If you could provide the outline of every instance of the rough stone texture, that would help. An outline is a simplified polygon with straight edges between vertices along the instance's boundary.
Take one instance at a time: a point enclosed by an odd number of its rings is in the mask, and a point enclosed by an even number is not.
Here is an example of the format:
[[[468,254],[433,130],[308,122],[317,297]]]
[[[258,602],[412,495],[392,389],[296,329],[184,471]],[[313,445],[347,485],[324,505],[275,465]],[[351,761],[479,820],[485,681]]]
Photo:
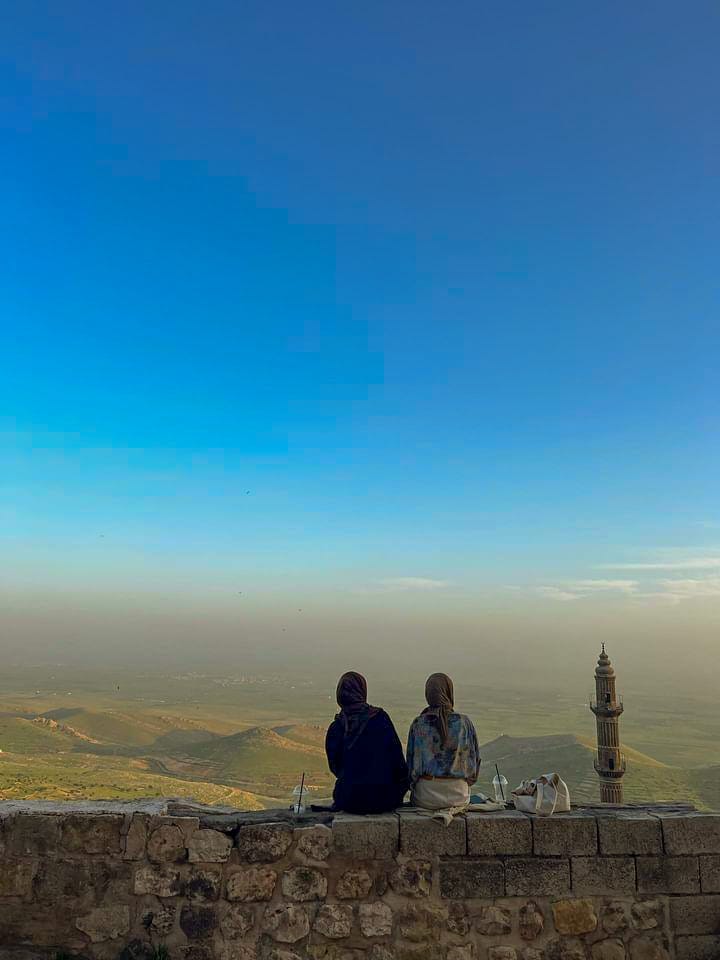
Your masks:
[[[535,818],[532,823],[533,835],[533,851],[536,856],[595,856],[598,850],[597,823],[596,818],[581,814],[568,813],[542,818]]]
[[[278,874],[275,870],[269,867],[250,867],[252,868],[237,870],[228,875],[226,887],[226,898],[231,901],[267,901],[271,899],[276,886]]]
[[[626,931],[630,925],[629,910],[626,904],[619,902],[612,902],[603,907],[601,913],[601,923],[603,928],[606,932],[614,935]]]
[[[512,926],[511,914],[508,910],[495,906],[481,908],[477,916],[476,923],[476,928],[478,932],[484,936],[497,936],[510,933]]]
[[[669,903],[671,920],[676,934],[711,934],[720,935],[720,895],[702,895],[694,897],[682,897],[672,898]]]
[[[376,902],[360,904],[358,910],[358,916],[360,929],[363,935],[368,938],[389,936],[392,931],[393,914],[391,908],[386,903]]]
[[[626,950],[623,941],[615,939],[610,939],[602,942],[593,944],[590,951],[591,960],[626,960]]]
[[[203,869],[196,869],[191,872],[186,881],[185,888],[185,894],[188,899],[194,901],[213,901],[219,898],[222,880],[222,874],[220,869],[210,867]]]
[[[568,860],[536,859],[507,860],[505,864],[505,873],[506,895],[511,896],[556,896],[570,893],[570,865]]]
[[[263,917],[262,925],[264,930],[268,932],[273,939],[285,943],[294,943],[308,935],[310,928],[310,922],[307,910],[299,904],[278,904],[267,908]]]
[[[180,926],[184,934],[191,940],[203,940],[212,936],[217,925],[217,916],[214,907],[185,904],[182,908],[180,915]]]
[[[232,839],[221,832],[211,829],[200,829],[191,836],[188,843],[188,861],[205,863],[212,862],[224,862],[228,860],[233,844]]]
[[[636,889],[635,859],[631,858],[615,857],[572,858],[572,879],[573,891],[578,894],[591,895],[627,893],[634,894]]]
[[[536,903],[530,902],[522,906],[519,915],[519,932],[522,939],[527,940],[531,940],[535,939],[543,932],[544,926],[544,915]]]
[[[399,846],[399,818],[393,815],[388,815],[370,818],[343,814],[336,817],[332,825],[333,841],[337,854],[356,860],[392,859],[397,855]]]
[[[233,904],[227,906],[223,911],[220,917],[220,929],[223,935],[226,939],[235,940],[243,938],[253,927],[255,922],[255,916],[253,910],[249,907]]]
[[[313,926],[314,930],[328,938],[335,939],[341,939],[349,936],[352,930],[353,918],[353,909],[350,905],[336,904],[324,904],[317,913]]]
[[[336,896],[340,899],[361,899],[367,896],[370,892],[373,886],[373,880],[369,873],[363,869],[352,869],[344,872],[338,879],[335,890]]]
[[[184,884],[179,869],[169,866],[141,866],[136,870],[134,882],[134,891],[136,895],[154,894],[159,897],[170,897],[181,896],[184,891]]]
[[[720,856],[701,856],[699,860],[701,883],[701,888],[703,893],[720,893]]]
[[[459,900],[473,898],[502,896],[505,892],[503,862],[498,860],[467,859],[440,861],[440,893],[443,898]]]
[[[530,818],[517,811],[501,811],[492,814],[470,813],[466,814],[467,836],[467,851],[470,856],[490,857],[497,856],[520,856],[532,854],[532,827]]]
[[[552,909],[555,927],[558,933],[565,935],[579,935],[594,931],[597,927],[598,921],[593,902],[586,899],[570,899],[568,900],[559,900],[552,903]]]
[[[283,894],[289,899],[295,901],[306,901],[323,899],[327,893],[327,878],[323,873],[313,867],[297,866],[289,869],[283,873],[281,884]]]
[[[599,851],[601,855],[661,855],[663,851],[663,842],[661,824],[657,817],[639,811],[637,812],[617,814],[613,816],[598,816]]]
[[[297,841],[298,851],[310,860],[319,861],[326,861],[331,852],[333,839],[332,829],[324,825],[318,825],[313,827],[300,828],[295,831],[295,837]]]
[[[86,916],[77,918],[76,925],[80,930],[88,935],[92,943],[97,943],[109,940],[115,940],[129,931],[130,925],[130,918],[129,907],[125,904],[106,907],[99,907]]]
[[[637,888],[640,893],[649,894],[663,893],[678,894],[692,894],[700,892],[700,871],[698,857],[638,857],[636,861],[637,873]]]
[[[720,814],[685,813],[681,815],[667,815],[660,818],[662,826],[665,853],[671,855],[720,854]]]
[[[367,818],[337,817],[337,827],[327,827],[328,814],[310,814],[298,822],[287,811],[231,813],[182,801],[74,805],[65,812],[49,804],[0,804],[0,960],[55,960],[66,955],[85,960],[154,960],[153,947],[166,943],[172,960],[660,960],[720,959],[720,853],[711,850],[717,817],[664,809],[597,808],[544,820],[506,812],[461,816],[447,829],[408,812]],[[692,848],[683,852],[661,852],[657,844],[660,829],[672,843]],[[576,853],[589,847],[594,828],[598,832],[599,854]],[[534,829],[540,855],[531,853]]]
[[[464,856],[467,849],[466,822],[464,817],[455,817],[449,827],[429,817],[413,813],[403,813],[400,817],[399,849],[401,853],[409,857],[454,856]]]
[[[68,817],[63,821],[61,831],[61,843],[64,850],[70,853],[93,855],[97,854],[116,855],[122,852],[122,837],[123,817],[118,815],[102,815],[84,816],[76,814]]]
[[[659,940],[640,937],[630,941],[629,947],[629,956],[630,960],[670,960],[670,955],[664,944]]]
[[[632,925],[635,929],[643,931],[651,930],[657,928],[661,923],[661,904],[656,900],[633,903],[631,910],[631,919]]]
[[[273,862],[282,858],[288,851],[292,843],[293,833],[291,826],[284,823],[271,823],[265,824],[249,825],[241,827],[236,838],[236,845],[239,858],[241,862]]]
[[[717,960],[720,956],[720,937],[708,936],[682,936],[675,939],[675,954],[676,960]]]
[[[156,828],[150,833],[147,843],[147,851],[148,859],[157,863],[175,862],[185,860],[186,856],[185,838],[180,828],[173,824],[166,824]]]
[[[581,941],[574,939],[568,939],[566,940],[553,940],[548,943],[545,950],[545,956],[546,960],[586,960],[587,956],[584,945]]]
[[[432,878],[432,870],[431,863],[426,860],[411,860],[398,865],[397,869],[390,875],[389,882],[394,892],[401,895],[412,897],[426,897],[430,894]]]

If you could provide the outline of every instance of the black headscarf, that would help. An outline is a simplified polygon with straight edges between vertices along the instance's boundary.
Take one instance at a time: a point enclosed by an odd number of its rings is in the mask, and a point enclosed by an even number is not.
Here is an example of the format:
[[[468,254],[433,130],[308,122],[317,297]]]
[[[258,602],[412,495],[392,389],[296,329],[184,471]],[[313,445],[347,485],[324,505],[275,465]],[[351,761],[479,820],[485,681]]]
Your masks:
[[[379,713],[379,708],[367,704],[367,682],[362,675],[354,671],[349,671],[342,675],[338,683],[336,693],[337,704],[342,708],[335,718],[343,721],[345,748],[350,749],[355,743],[370,719]]]

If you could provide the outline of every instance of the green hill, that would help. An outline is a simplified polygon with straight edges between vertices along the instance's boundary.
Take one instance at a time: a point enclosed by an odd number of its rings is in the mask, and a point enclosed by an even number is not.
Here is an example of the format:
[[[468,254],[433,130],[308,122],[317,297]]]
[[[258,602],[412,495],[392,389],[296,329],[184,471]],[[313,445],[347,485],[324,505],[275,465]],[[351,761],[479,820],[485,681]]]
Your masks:
[[[329,778],[324,750],[315,744],[300,742],[281,735],[271,728],[253,727],[237,734],[190,746],[187,751],[189,756],[206,764],[206,775],[226,781],[258,782],[265,781],[269,784],[290,786],[299,780],[303,770],[309,783],[326,784]]]
[[[326,728],[318,725],[306,724],[289,724],[291,725],[277,726],[272,728],[274,732],[283,737],[294,742],[308,744],[319,747],[324,750],[326,732]]]
[[[40,753],[57,753],[76,749],[79,739],[53,722],[40,723],[35,720],[16,717],[2,717],[0,721],[0,751],[5,753],[33,755]]]

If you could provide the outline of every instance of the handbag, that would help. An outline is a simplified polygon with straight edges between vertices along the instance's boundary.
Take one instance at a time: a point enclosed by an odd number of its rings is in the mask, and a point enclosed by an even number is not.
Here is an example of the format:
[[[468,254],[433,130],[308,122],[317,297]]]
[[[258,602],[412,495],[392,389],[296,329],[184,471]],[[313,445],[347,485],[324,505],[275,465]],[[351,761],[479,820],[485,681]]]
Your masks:
[[[522,812],[543,816],[550,816],[554,813],[570,811],[570,796],[568,786],[557,773],[549,773],[530,780],[524,780],[512,793],[512,798],[516,809]]]

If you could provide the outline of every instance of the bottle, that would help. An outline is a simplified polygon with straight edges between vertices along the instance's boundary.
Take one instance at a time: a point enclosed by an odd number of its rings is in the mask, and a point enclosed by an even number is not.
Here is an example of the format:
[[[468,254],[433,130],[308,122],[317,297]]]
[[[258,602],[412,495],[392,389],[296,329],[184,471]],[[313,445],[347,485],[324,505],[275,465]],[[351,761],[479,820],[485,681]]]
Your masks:
[[[305,805],[306,795],[308,791],[304,784],[299,784],[292,790],[293,801],[291,808],[292,812],[299,815],[305,812]]]

